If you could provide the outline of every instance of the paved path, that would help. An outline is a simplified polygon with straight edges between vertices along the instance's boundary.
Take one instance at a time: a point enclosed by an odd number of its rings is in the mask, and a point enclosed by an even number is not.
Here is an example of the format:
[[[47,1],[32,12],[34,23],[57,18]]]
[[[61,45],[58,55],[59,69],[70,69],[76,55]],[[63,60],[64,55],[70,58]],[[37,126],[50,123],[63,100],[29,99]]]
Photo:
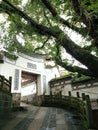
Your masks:
[[[6,122],[3,128],[0,128],[0,130],[84,130],[84,129],[80,121],[78,119],[77,121],[76,115],[62,109],[49,107],[50,108],[44,107],[38,107],[32,106],[28,106],[27,109],[28,109],[27,111],[19,112],[14,112],[14,113],[13,117]]]

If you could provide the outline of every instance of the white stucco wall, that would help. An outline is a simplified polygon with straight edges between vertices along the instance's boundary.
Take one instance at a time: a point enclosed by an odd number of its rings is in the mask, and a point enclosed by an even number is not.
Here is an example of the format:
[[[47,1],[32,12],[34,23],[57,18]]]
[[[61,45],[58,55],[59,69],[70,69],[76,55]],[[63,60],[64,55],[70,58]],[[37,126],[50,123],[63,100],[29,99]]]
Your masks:
[[[82,93],[85,93],[85,95],[89,95],[90,97],[90,99],[98,99],[98,86],[93,87],[95,86],[93,86],[89,88],[80,89],[74,90],[72,88],[71,84],[69,84],[65,86],[63,90],[64,90],[63,93],[63,95],[68,95],[68,91],[71,91],[72,96],[76,97],[77,96],[76,93],[79,92],[80,96],[81,97],[82,97]]]
[[[68,96],[69,95],[69,91],[70,91],[72,96],[75,97],[77,96],[77,92],[79,92],[80,97],[82,97],[82,93],[85,93],[85,95],[89,95],[91,100],[96,99],[98,99],[98,81],[93,81],[92,83],[88,82],[90,83],[81,84],[77,87],[80,89],[76,89],[76,87],[74,90],[72,89],[78,85],[76,84],[77,85],[72,87],[71,80],[69,80],[64,82],[67,84],[63,85],[61,84],[58,86],[53,85],[55,86],[53,87],[51,87],[53,94],[55,94],[60,91],[62,91],[62,95]],[[83,87],[85,88],[80,88]]]
[[[60,76],[58,69],[56,67],[54,68],[47,68],[45,69],[46,77],[46,93],[44,94],[48,94],[46,95],[50,94],[50,87],[48,82],[52,79]]]
[[[68,92],[71,91],[72,91],[71,84],[67,84],[67,86],[66,84],[62,90],[62,95],[68,96]]]
[[[89,95],[90,97],[90,99],[98,99],[98,87],[94,87],[92,88],[86,88],[88,89],[84,88],[86,89],[81,89],[72,91],[72,95],[75,96],[76,96],[76,92],[79,92],[81,97],[82,93],[85,93],[85,95]]]
[[[10,63],[4,62],[4,64],[0,64],[0,74],[3,75],[8,79],[9,79],[10,75],[12,77],[12,81],[11,92],[13,92],[13,89],[15,93],[18,92],[16,93],[20,93],[21,89],[21,85],[20,87],[21,82],[19,80],[19,89],[17,90],[14,90],[15,79],[15,69],[19,69],[19,67],[17,66],[14,65],[16,64],[12,64]],[[21,71],[19,71],[19,79],[21,75]]]

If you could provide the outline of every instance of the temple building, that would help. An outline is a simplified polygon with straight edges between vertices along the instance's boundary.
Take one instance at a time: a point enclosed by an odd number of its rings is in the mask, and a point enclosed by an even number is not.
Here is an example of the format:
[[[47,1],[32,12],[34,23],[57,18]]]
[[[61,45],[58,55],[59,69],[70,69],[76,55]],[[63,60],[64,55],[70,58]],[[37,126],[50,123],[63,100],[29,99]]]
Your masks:
[[[51,79],[59,76],[59,73],[57,68],[55,67],[50,67],[48,63],[50,62],[43,57],[45,56],[39,55],[35,55],[31,56],[24,54],[20,53],[14,57],[17,60],[11,59],[9,58],[9,54],[4,52],[1,52],[0,65],[0,74],[6,77],[7,79],[12,78],[12,80],[11,93],[12,93],[14,98],[16,99],[17,97],[17,100],[24,97],[25,98],[31,96],[35,94],[38,95],[42,95],[43,93],[48,94],[50,93],[50,91],[48,83]]]

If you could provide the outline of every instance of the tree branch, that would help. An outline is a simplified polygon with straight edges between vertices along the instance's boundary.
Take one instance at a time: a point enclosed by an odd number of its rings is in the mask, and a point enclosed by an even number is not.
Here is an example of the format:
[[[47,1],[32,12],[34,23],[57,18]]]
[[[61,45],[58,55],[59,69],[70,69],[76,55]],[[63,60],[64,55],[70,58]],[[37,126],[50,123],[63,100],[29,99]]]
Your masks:
[[[94,70],[97,70],[98,58],[95,56],[89,53],[91,52],[87,51],[74,43],[67,35],[63,37],[61,41],[57,41],[61,43],[58,44],[60,44],[66,49],[67,53],[69,53],[71,55],[77,60],[87,67],[93,74],[97,76],[97,71]]]
[[[56,44],[57,48],[55,59],[55,62],[62,67],[71,72],[79,72],[77,73],[89,76],[93,76],[93,72],[92,74],[91,71],[87,69],[82,68],[77,66],[73,66],[70,64],[69,64],[67,60],[65,61],[66,62],[62,61],[60,53],[59,45],[60,46],[57,42],[57,46]]]
[[[51,13],[53,17],[64,25],[77,32],[78,33],[83,34],[81,35],[85,36],[85,33],[83,33],[88,31],[84,28],[81,28],[81,29],[75,26],[67,21],[63,18],[59,16],[55,8],[53,8],[53,7],[49,1],[47,0],[41,0],[46,7]]]
[[[60,32],[59,31],[52,28],[47,27],[40,24],[39,24],[32,19],[25,13],[19,9],[17,8],[9,2],[6,0],[2,0],[7,4],[5,7],[5,3],[3,6],[1,3],[0,8],[4,8],[2,9],[6,11],[4,12],[8,11],[8,12],[16,14],[20,16],[26,20],[27,22],[33,26],[34,31],[40,34],[48,36],[47,35],[57,36]]]
[[[51,27],[52,27],[51,23],[48,18],[44,9],[43,13],[44,11],[44,15],[47,21],[50,26]]]
[[[69,63],[62,62],[62,60],[58,58],[55,59],[55,60],[57,64],[69,71],[72,72],[79,72],[77,73],[81,74],[89,76],[92,76],[90,77],[94,76],[93,73],[90,73],[92,72],[87,69],[81,68],[77,66],[73,66],[68,64]]]
[[[64,25],[75,31],[85,37],[86,35],[87,34],[94,39],[94,44],[98,49],[98,32],[96,30],[98,27],[98,25],[97,23],[96,25],[96,22],[97,21],[98,24],[98,22],[98,19],[95,18],[95,19],[91,17],[89,13],[81,6],[81,2],[78,0],[71,0],[71,2],[73,6],[75,11],[80,17],[82,21],[87,27],[83,27],[79,28],[70,23],[63,18],[59,16],[56,10],[48,0],[41,0],[46,7],[51,13],[52,15],[55,19],[56,20],[63,24]]]
[[[73,6],[75,11],[80,17],[83,23],[87,26],[86,29],[88,31],[85,31],[89,33],[87,34],[94,39],[94,43],[93,41],[94,47],[95,45],[98,49],[98,32],[95,30],[98,30],[98,16],[97,18],[98,14],[96,13],[94,14],[92,18],[92,14],[90,17],[90,13],[86,12],[88,11],[82,7],[81,2],[78,1],[80,0],[71,0]]]
[[[42,2],[47,8],[51,13],[53,16],[53,17],[57,17],[58,14],[57,13],[56,9],[52,7],[51,3],[47,0],[41,0]]]
[[[50,38],[52,36],[48,36],[46,40],[44,41],[43,45],[39,47],[34,49],[34,54],[37,50],[42,49],[43,49],[43,48],[47,42]]]
[[[91,17],[90,17],[88,12],[81,6],[81,2],[78,0],[71,0],[72,6],[73,4],[74,9],[78,15],[82,18],[83,23],[88,27],[91,28]]]

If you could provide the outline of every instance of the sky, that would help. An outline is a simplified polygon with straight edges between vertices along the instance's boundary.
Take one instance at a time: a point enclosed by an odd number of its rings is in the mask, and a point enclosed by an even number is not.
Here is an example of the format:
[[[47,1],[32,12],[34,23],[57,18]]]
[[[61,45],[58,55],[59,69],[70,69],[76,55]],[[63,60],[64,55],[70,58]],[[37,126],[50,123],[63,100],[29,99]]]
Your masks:
[[[0,15],[0,23],[4,21],[5,19],[3,15],[1,13]]]

